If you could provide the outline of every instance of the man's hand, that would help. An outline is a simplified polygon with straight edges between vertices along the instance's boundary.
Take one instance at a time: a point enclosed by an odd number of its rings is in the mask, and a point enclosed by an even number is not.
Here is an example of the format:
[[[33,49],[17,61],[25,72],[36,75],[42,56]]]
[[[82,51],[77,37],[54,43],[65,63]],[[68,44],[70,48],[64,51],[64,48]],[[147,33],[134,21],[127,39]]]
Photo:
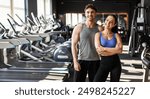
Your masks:
[[[78,62],[74,62],[74,68],[76,71],[80,71],[81,69],[81,67],[79,63]]]

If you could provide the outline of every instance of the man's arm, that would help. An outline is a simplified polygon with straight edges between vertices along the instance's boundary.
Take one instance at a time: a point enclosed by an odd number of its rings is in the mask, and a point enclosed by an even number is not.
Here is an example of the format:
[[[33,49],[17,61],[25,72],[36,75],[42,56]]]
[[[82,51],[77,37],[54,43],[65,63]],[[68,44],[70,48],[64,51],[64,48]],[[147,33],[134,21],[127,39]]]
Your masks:
[[[78,55],[78,50],[77,46],[80,39],[80,33],[82,26],[83,25],[79,24],[73,29],[72,38],[71,45],[72,43],[71,48],[72,53],[74,66],[75,70],[79,71],[81,69],[79,63],[78,62],[77,53]]]

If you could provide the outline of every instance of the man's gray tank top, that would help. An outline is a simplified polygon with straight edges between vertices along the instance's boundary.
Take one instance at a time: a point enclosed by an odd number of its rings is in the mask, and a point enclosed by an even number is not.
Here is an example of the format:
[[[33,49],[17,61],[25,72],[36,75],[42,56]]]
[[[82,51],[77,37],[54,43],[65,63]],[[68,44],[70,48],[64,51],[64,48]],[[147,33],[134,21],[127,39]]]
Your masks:
[[[79,47],[78,60],[86,60],[90,61],[99,60],[99,56],[97,52],[96,53],[95,43],[94,45],[95,32],[96,34],[99,30],[98,29],[98,25],[97,25],[93,28],[87,28],[85,24],[82,24],[82,29],[80,33],[80,38]]]

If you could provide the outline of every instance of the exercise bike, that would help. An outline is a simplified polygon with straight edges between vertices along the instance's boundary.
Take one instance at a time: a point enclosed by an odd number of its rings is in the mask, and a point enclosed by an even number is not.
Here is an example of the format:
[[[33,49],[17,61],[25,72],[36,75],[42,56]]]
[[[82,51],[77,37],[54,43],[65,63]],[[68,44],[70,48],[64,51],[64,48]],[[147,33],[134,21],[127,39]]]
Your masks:
[[[71,40],[67,41],[61,44],[55,44],[55,46],[51,46],[51,45],[49,46],[43,43],[41,44],[45,46],[43,47],[47,47],[50,49],[46,50],[42,50],[43,48],[41,49],[36,46],[32,45],[31,44],[32,49],[36,50],[41,53],[47,54],[51,54],[48,56],[53,56],[49,58],[46,58],[46,59],[51,61],[53,62],[57,61],[55,62],[68,62],[72,61],[71,46],[71,41],[69,41]],[[62,31],[52,31],[54,32],[45,33],[35,34],[33,35],[32,33],[31,38],[29,35],[25,36],[22,37],[25,38],[26,38],[30,40],[32,39],[32,35],[35,36],[39,36],[40,38],[42,34],[43,35],[47,34],[46,35],[48,34],[48,36],[57,35],[57,34],[66,33]],[[14,33],[18,35],[18,34],[10,21],[9,22],[13,30]],[[11,17],[11,19],[13,19],[12,21],[14,21],[14,19]],[[42,35],[42,40],[44,37]],[[36,59],[37,61],[37,58],[34,58],[34,60]],[[28,38],[30,37],[31,39]],[[40,39],[39,41],[41,42]],[[50,50],[52,49],[53,51]],[[16,24],[16,21],[15,22]],[[51,58],[53,59],[50,59]]]

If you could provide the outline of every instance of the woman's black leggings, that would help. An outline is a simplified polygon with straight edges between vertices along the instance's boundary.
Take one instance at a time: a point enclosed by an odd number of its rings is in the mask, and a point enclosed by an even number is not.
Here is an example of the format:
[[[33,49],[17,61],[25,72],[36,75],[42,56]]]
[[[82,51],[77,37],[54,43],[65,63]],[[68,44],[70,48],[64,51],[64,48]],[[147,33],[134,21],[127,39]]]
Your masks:
[[[121,63],[118,55],[115,55],[111,56],[102,56],[101,59],[100,66],[95,76],[94,81],[95,82],[104,82],[108,79],[107,78],[110,71],[110,82],[119,82],[121,73]]]

